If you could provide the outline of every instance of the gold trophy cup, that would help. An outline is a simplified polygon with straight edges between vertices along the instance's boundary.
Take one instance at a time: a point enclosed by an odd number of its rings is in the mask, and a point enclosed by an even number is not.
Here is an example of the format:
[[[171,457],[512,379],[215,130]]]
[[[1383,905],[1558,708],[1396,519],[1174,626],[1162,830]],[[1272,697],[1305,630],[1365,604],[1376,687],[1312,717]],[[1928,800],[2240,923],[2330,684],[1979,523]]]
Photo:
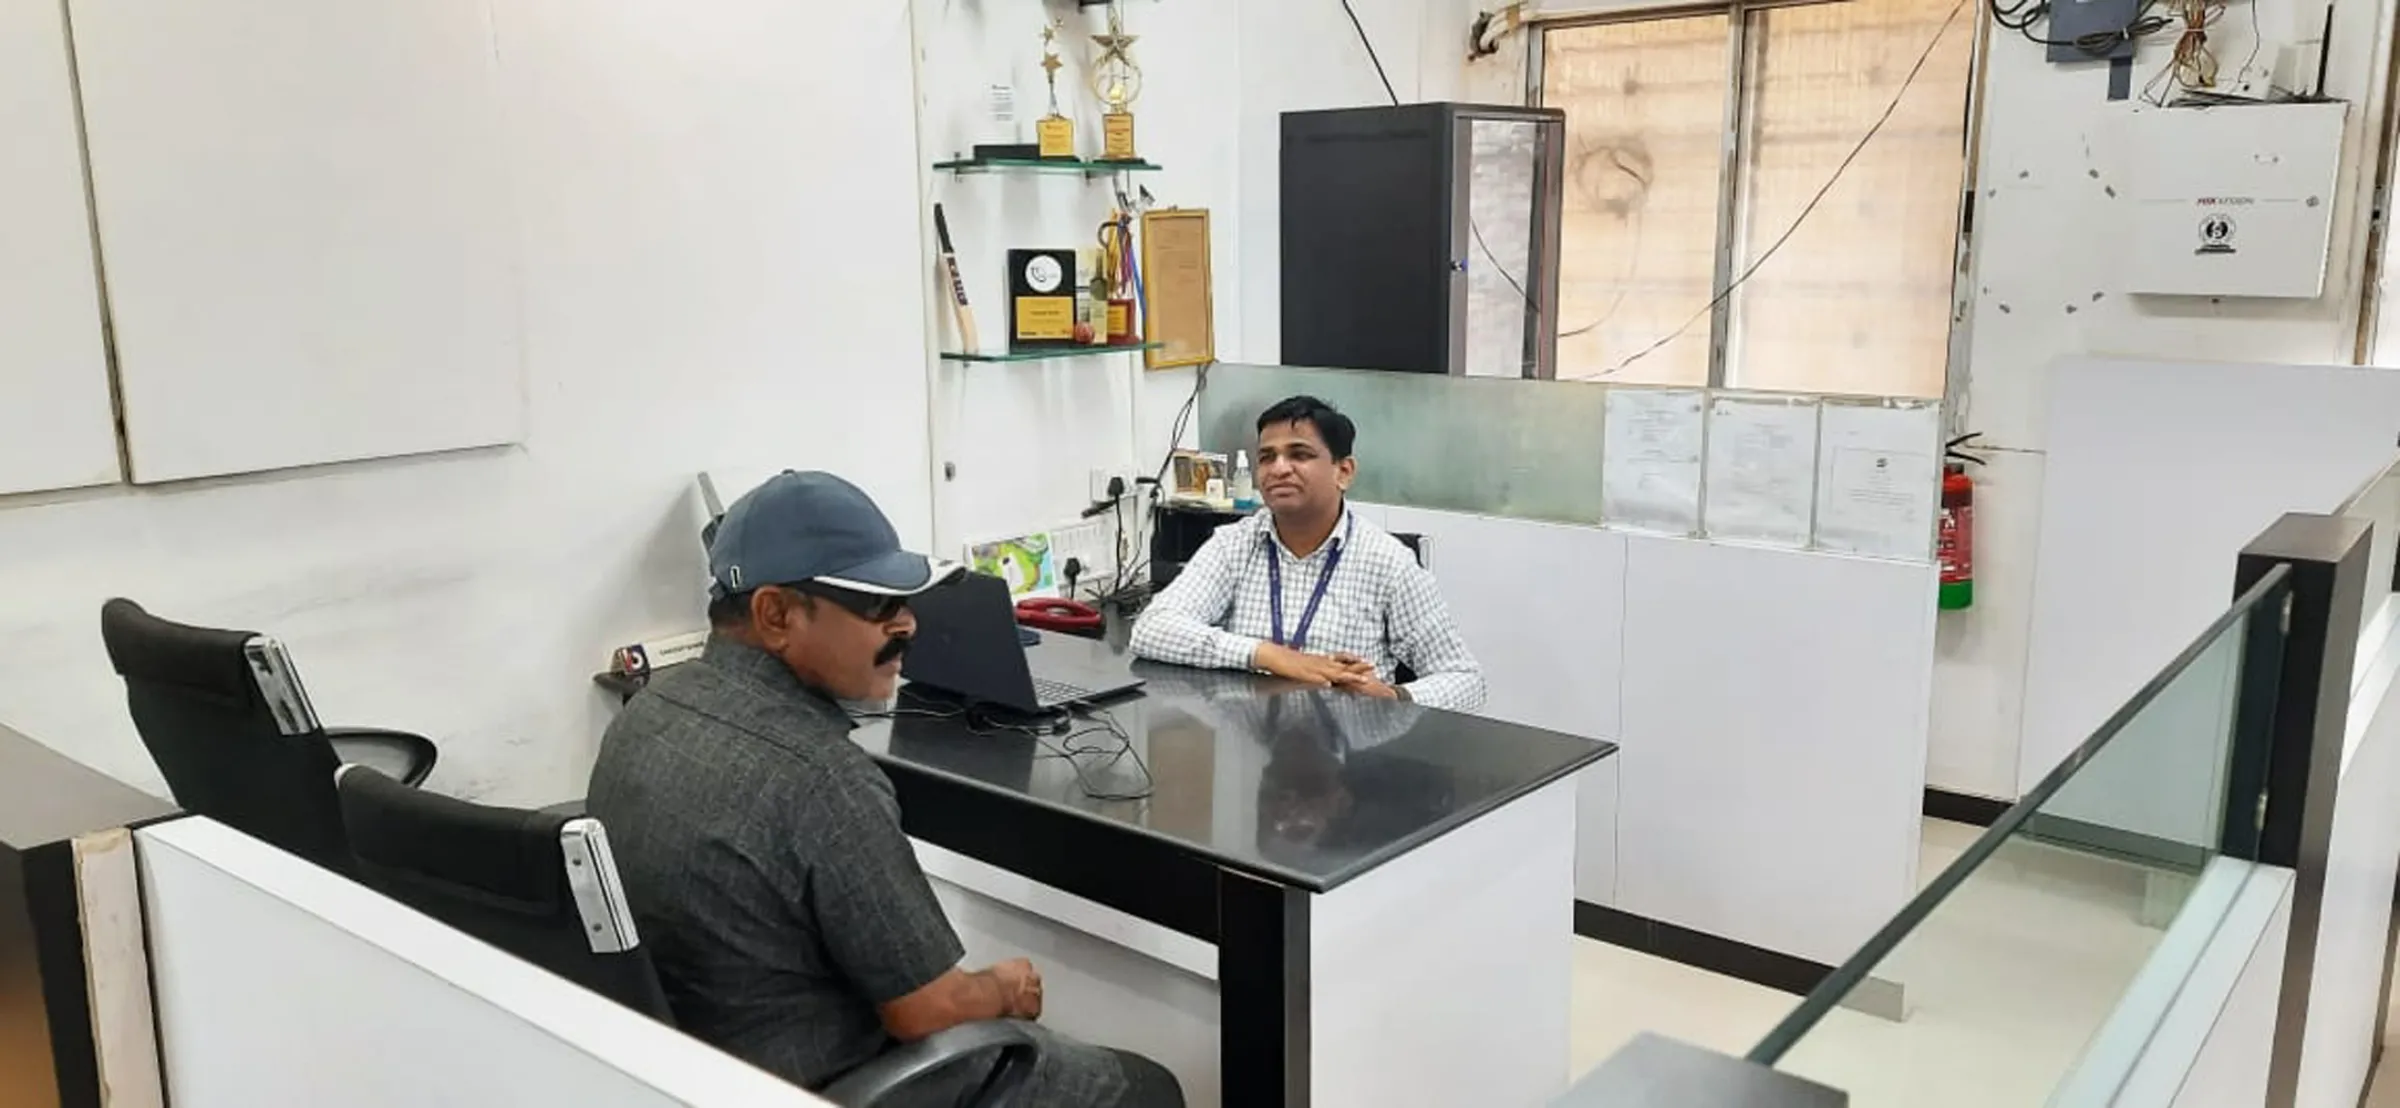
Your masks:
[[[1139,37],[1124,32],[1121,2],[1112,1],[1107,7],[1108,33],[1091,37],[1101,49],[1092,70],[1091,82],[1094,93],[1108,108],[1102,119],[1103,146],[1102,161],[1139,161],[1135,140],[1134,116],[1129,108],[1142,91],[1142,71],[1128,53]]]

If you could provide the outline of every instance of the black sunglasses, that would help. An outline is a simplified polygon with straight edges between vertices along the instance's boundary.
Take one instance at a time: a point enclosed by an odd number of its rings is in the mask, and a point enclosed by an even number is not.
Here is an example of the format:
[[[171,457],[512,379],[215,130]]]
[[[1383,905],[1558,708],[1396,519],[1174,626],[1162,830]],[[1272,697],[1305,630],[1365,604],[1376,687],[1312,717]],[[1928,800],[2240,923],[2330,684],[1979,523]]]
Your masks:
[[[792,583],[788,587],[801,594],[825,600],[871,623],[887,624],[897,619],[909,606],[909,597],[872,594],[811,581]]]

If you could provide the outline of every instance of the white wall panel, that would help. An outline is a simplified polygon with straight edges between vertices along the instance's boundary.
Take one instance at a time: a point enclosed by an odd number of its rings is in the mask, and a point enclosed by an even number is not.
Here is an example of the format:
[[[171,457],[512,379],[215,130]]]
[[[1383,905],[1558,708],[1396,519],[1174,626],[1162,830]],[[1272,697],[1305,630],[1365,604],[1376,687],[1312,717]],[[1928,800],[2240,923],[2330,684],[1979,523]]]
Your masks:
[[[159,792],[156,769],[137,739],[97,633],[97,610],[110,595],[130,595],[173,619],[270,631],[287,641],[328,719],[417,729],[443,747],[433,785],[447,794],[538,804],[581,795],[597,740],[617,705],[588,682],[616,645],[701,626],[705,602],[693,491],[698,472],[832,468],[868,489],[912,545],[933,541],[926,416],[924,257],[904,229],[918,216],[910,25],[897,4],[851,14],[830,51],[821,12],[777,0],[593,5],[580,0],[496,0],[509,158],[523,227],[530,432],[524,448],[0,506],[0,701],[12,723],[89,765]],[[839,173],[827,173],[825,150],[844,150]]]
[[[349,1108],[418,1108],[425,1105],[723,1106],[729,1108],[800,1108],[825,1102],[688,1036],[313,865],[209,820],[189,817],[138,831],[163,1060],[170,1100],[181,1108],[258,1108],[265,1105],[343,1105]]]
[[[0,143],[8,152],[0,161],[0,337],[0,494],[105,484],[121,479],[100,314],[100,306],[63,6],[51,2],[0,4]]]
[[[1636,536],[1628,538],[1618,869],[1619,908],[1826,963],[1840,963],[1915,892],[1934,614],[1934,570],[1928,566]]]
[[[2370,661],[2366,678],[2352,700],[2345,762],[2336,801],[2310,992],[2307,1033],[2296,1100],[2297,1108],[2355,1108],[2373,1067],[2373,1049],[2385,1034],[2376,1019],[2384,986],[2383,967],[2390,939],[2395,881],[2400,873],[2400,738],[2400,642],[2386,641]]]
[[[1389,531],[1422,533],[1431,539],[1431,568],[1467,642],[1484,667],[1491,697],[1480,715],[1596,738],[1614,739],[1621,733],[1619,691],[1624,651],[1625,535],[1603,529],[1391,506],[1383,522]]]
[[[2328,511],[2392,458],[2400,432],[2400,372],[2364,368],[2069,358],[2055,365],[2018,778],[2021,788],[2038,780],[2224,610],[2231,598],[2235,557],[2240,547],[2287,511]]]
[[[396,4],[328,4],[305,0],[73,0],[74,40],[86,112],[94,200],[106,266],[133,479],[155,482],[521,441],[527,417],[520,230],[512,207],[492,6],[484,0],[420,0]]]

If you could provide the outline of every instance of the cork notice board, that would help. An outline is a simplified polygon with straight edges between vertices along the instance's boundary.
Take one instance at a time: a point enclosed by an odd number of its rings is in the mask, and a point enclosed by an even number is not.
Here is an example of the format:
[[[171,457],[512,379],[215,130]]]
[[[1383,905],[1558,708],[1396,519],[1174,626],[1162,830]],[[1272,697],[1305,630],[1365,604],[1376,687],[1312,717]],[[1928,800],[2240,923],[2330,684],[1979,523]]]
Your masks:
[[[1161,345],[1146,352],[1147,368],[1158,369],[1205,364],[1214,360],[1212,283],[1209,213],[1203,209],[1170,209],[1146,213],[1141,217],[1140,240],[1146,340]]]

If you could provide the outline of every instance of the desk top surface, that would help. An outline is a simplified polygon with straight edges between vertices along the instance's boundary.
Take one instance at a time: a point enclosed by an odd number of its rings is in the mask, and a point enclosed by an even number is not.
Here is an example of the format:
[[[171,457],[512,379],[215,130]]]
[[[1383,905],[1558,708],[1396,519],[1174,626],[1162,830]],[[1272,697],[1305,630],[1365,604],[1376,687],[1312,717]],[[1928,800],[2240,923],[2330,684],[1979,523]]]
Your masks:
[[[1615,752],[1614,744],[1402,703],[1301,687],[1267,677],[1136,663],[1133,671],[1148,682],[1141,693],[1084,714],[1065,735],[978,729],[961,717],[904,695],[894,715],[864,721],[853,738],[888,767],[925,772],[1165,840],[1229,868],[1311,891],[1326,891]],[[1052,635],[1040,649],[1097,662],[1123,648]],[[1121,746],[1111,723],[1131,739],[1131,753],[1112,757]]]
[[[94,832],[175,813],[172,803],[134,788],[76,762],[0,724],[0,849],[20,851]]]

